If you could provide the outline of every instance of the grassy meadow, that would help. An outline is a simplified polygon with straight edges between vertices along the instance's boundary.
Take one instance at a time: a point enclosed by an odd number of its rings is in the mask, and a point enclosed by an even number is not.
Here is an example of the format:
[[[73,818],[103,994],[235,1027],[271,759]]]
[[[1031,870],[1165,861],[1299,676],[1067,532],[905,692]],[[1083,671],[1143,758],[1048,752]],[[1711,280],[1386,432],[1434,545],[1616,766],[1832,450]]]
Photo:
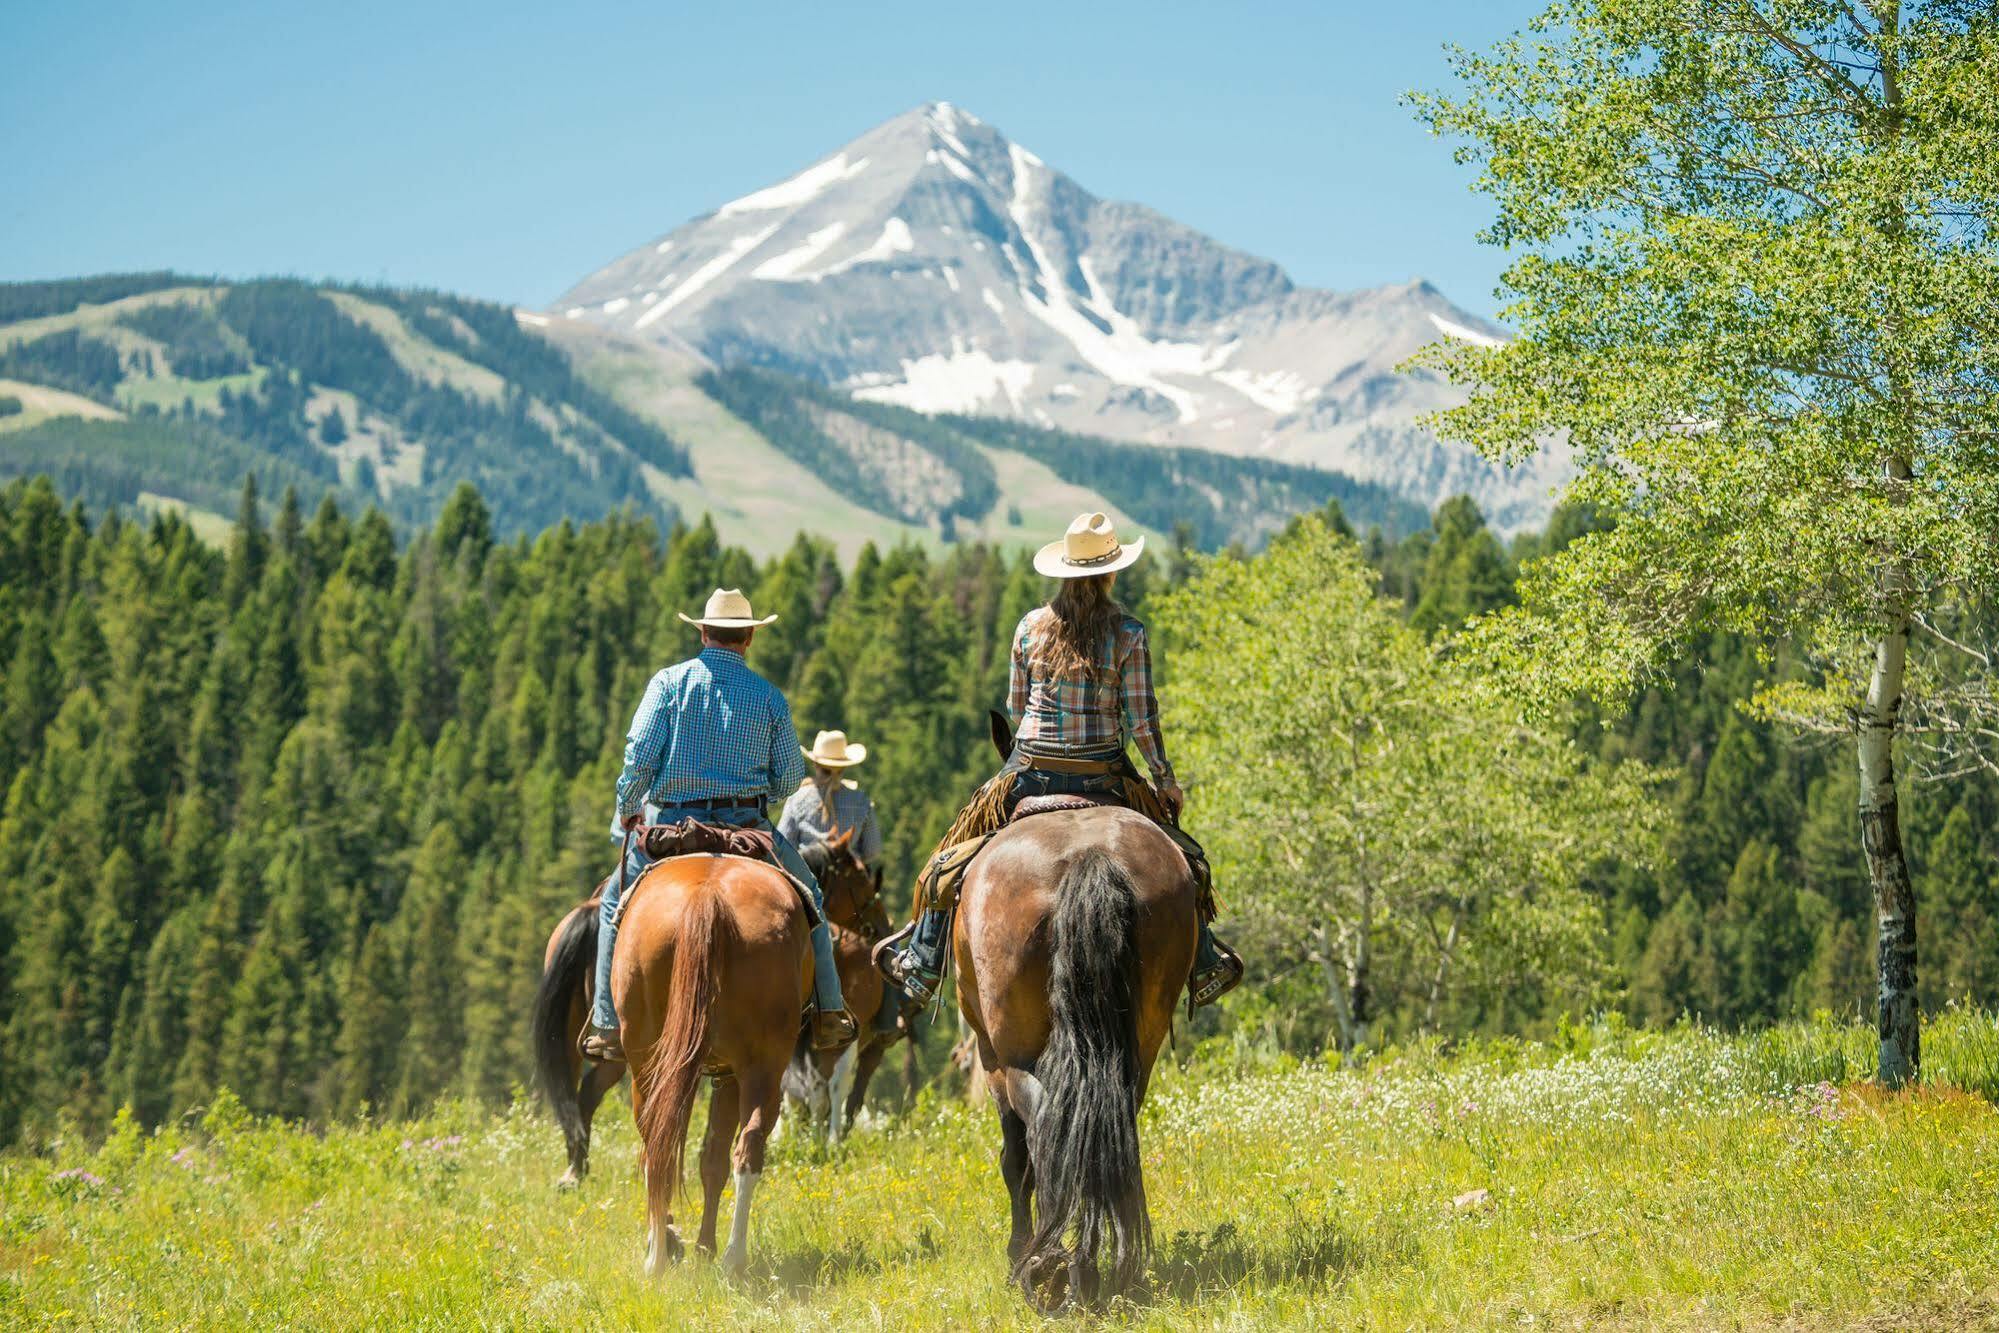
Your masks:
[[[1402,1050],[1349,1069],[1204,1049],[1161,1073],[1142,1128],[1157,1249],[1151,1296],[1077,1322],[1139,1328],[1556,1326],[1946,1328],[1999,1324],[1999,1021],[1954,1011],[1926,1031],[1927,1085],[1893,1097],[1867,1087],[1870,1034],[1821,1022],[1737,1039],[1690,1027],[1661,1035],[1601,1026],[1566,1032],[1557,1044]],[[989,1111],[934,1092],[899,1119],[868,1118],[853,1139],[830,1151],[795,1133],[781,1138],[757,1206],[750,1273],[738,1284],[696,1259],[655,1283],[639,1273],[642,1207],[630,1117],[622,1102],[606,1106],[591,1180],[578,1193],[558,1194],[559,1137],[536,1108],[447,1109],[420,1123],[308,1129],[253,1120],[225,1097],[200,1120],[150,1133],[123,1123],[100,1144],[71,1139],[0,1159],[0,1324],[23,1327],[700,1328],[1028,1328],[1041,1326],[1004,1277],[1005,1204]]]

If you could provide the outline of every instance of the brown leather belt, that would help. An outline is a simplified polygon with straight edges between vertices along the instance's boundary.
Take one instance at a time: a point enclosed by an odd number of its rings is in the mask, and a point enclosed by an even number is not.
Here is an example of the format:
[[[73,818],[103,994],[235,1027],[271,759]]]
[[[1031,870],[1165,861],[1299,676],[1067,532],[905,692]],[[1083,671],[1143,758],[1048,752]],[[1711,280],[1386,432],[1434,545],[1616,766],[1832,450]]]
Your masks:
[[[1115,761],[1066,758],[1023,752],[1020,757],[1023,768],[1079,776],[1101,776],[1111,774],[1116,767]]]

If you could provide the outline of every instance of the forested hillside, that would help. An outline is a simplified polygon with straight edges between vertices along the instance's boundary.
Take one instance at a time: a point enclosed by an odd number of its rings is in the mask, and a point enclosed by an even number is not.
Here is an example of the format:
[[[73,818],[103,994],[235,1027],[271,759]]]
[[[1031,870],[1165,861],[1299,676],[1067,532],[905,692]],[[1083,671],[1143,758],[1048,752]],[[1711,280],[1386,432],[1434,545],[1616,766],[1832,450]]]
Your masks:
[[[100,507],[159,497],[226,513],[243,472],[255,467],[269,484],[297,486],[310,503],[328,491],[351,503],[378,502],[399,526],[430,523],[455,484],[470,480],[489,496],[501,531],[532,531],[569,517],[596,517],[625,504],[666,522],[675,511],[654,494],[646,475],[687,476],[687,451],[664,432],[577,377],[566,355],[519,325],[508,308],[425,291],[322,287],[281,279],[230,285],[148,274],[13,286],[0,299],[1,379],[51,387],[97,405],[92,417],[46,412],[0,440],[0,474],[56,473],[69,493]]]
[[[124,1102],[153,1122],[231,1087],[254,1109],[313,1117],[420,1108],[443,1092],[499,1100],[524,1077],[523,1018],[549,924],[609,866],[608,805],[624,728],[647,675],[693,647],[676,616],[718,584],[740,586],[782,620],[756,638],[753,662],[790,692],[802,731],[841,725],[871,747],[863,778],[884,813],[890,899],[905,905],[912,872],[972,783],[992,767],[982,714],[1003,693],[1007,631],[1045,589],[1021,558],[984,547],[868,549],[850,566],[809,536],[768,562],[720,545],[708,524],[670,532],[629,516],[504,539],[469,486],[400,548],[384,514],[243,499],[234,535],[218,550],[169,513],[142,524],[63,504],[44,480],[0,490],[0,651],[8,665],[0,726],[0,1140],[67,1110],[97,1124]],[[1339,516],[1306,522],[1256,562],[1164,546],[1119,584],[1156,621],[1169,733],[1191,793],[1190,827],[1214,843],[1229,929],[1253,959],[1253,984],[1197,1026],[1311,1051],[1353,1036],[1339,960],[1314,956],[1313,933],[1346,910],[1345,835],[1321,831],[1301,865],[1265,865],[1272,842],[1238,827],[1245,777],[1269,755],[1261,798],[1315,826],[1404,792],[1366,815],[1383,834],[1410,833],[1400,864],[1428,890],[1383,897],[1370,927],[1372,1037],[1551,1029],[1563,1013],[1609,1005],[1651,1024],[1691,1011],[1728,1023],[1860,1006],[1871,991],[1864,877],[1853,855],[1851,776],[1839,753],[1800,749],[1733,707],[1758,667],[1740,645],[1715,641],[1706,666],[1611,726],[1579,729],[1584,755],[1469,696],[1437,650],[1464,616],[1510,597],[1514,557],[1465,501],[1407,540],[1345,537]],[[1925,1002],[1999,999],[1990,834],[1999,791],[1969,781],[1919,795],[1906,814],[1925,919]],[[1421,764],[1365,755],[1346,786],[1279,766],[1325,749],[1318,731],[1280,724],[1377,697]],[[1541,823],[1558,837],[1579,812],[1616,813],[1571,867],[1513,804],[1476,799],[1531,762],[1536,789],[1575,798]],[[1523,550],[1561,542],[1581,525],[1571,516]],[[1631,804],[1639,789],[1661,793],[1656,816]]]

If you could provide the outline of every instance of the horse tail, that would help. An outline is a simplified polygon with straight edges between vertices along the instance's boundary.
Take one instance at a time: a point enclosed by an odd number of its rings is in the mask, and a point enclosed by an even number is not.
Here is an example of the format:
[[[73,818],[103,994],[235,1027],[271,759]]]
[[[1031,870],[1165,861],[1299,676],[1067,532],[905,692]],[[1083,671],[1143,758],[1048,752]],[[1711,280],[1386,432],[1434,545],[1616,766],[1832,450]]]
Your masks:
[[[574,1039],[569,1020],[574,1003],[583,996],[595,964],[599,926],[597,903],[593,901],[574,907],[559,925],[532,1006],[530,1030],[540,1091],[554,1114],[567,1142],[572,1144],[588,1138],[577,1087]]]
[[[1103,849],[1090,849],[1071,862],[1058,886],[1052,924],[1051,1033],[1034,1073],[1043,1093],[1028,1121],[1028,1142],[1040,1221],[1014,1272],[1032,1300],[1041,1277],[1057,1266],[1094,1289],[1098,1253],[1107,1234],[1114,1245],[1111,1273],[1114,1290],[1127,1290],[1140,1275],[1151,1246],[1136,1121],[1140,1076],[1135,1019],[1138,971],[1135,888],[1125,870]]]
[[[675,942],[666,1007],[661,1033],[647,1061],[648,1085],[637,1119],[648,1170],[649,1203],[657,1216],[664,1216],[680,1183],[686,1136],[709,1038],[711,1002],[720,981],[720,953],[732,931],[720,895],[712,885],[698,884],[686,895]]]

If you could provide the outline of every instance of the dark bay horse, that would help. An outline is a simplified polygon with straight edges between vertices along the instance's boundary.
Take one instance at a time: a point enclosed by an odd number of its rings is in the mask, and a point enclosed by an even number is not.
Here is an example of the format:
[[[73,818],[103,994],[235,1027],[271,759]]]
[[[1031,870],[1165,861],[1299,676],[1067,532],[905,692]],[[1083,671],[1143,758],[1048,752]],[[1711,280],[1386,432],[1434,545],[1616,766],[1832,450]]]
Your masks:
[[[886,983],[870,957],[873,940],[866,923],[881,891],[881,871],[869,871],[852,849],[854,830],[847,830],[825,843],[808,848],[804,856],[820,882],[846,1003],[858,1026],[859,1040],[837,1051],[814,1051],[808,1041],[801,1039],[786,1075],[786,1092],[800,1102],[813,1128],[838,1143],[864,1104],[868,1087],[894,1038],[873,1026],[885,998]]]
[[[672,1224],[671,1203],[679,1184],[688,1126],[703,1071],[719,1071],[713,1082],[708,1129],[699,1158],[705,1208],[697,1244],[709,1254],[716,1250],[719,1200],[733,1162],[735,1202],[724,1266],[739,1273],[747,1261],[749,1211],[764,1165],[766,1143],[781,1110],[781,1079],[795,1042],[810,982],[808,926],[789,879],[776,867],[739,857],[699,854],[673,857],[650,867],[634,884],[616,944],[610,979],[633,1076],[633,1106],[640,1133],[648,1206],[647,1271],[657,1273],[682,1253],[682,1241]],[[552,954],[570,975],[545,975],[535,1019],[539,1033],[556,994],[578,994],[595,948],[596,914],[572,912]]]
[[[557,925],[545,948],[543,978],[533,1006],[531,1034],[539,1086],[564,1136],[569,1164],[557,1187],[565,1190],[578,1186],[587,1174],[592,1121],[602,1100],[627,1072],[624,1064],[601,1064],[584,1060],[579,1048],[594,996],[594,972],[597,943],[599,899],[594,896],[570,910]]]
[[[973,1032],[1002,1128],[1001,1167],[1013,1210],[1008,1248],[1016,1281],[1041,1309],[1096,1302],[1100,1293],[1099,1250],[1111,1242],[1110,1295],[1131,1290],[1143,1276],[1151,1241],[1136,1123],[1152,1068],[1192,968],[1197,928],[1196,883],[1173,840],[1144,816],[1120,806],[1101,806],[1034,815],[997,833],[970,866],[963,883],[953,939],[960,1007]]]

